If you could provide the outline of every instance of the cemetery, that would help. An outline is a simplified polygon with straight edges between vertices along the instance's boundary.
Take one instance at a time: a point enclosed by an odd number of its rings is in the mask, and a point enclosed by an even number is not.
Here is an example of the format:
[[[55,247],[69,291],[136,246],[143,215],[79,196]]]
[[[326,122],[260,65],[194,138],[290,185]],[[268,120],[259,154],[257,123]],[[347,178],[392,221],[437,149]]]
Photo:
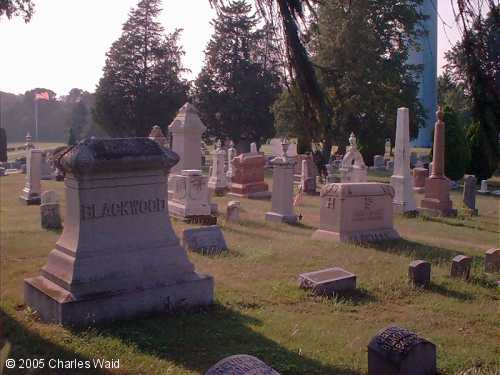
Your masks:
[[[462,38],[443,57],[448,63],[437,78],[437,10],[429,1],[379,4],[351,2],[304,0],[209,1],[212,33],[204,48],[205,59],[195,78],[183,64],[182,29],[167,33],[159,20],[161,0],[138,0],[130,10],[120,38],[109,48],[95,93],[72,87],[67,96],[40,87],[16,96],[0,90],[0,374],[354,375],[500,375],[500,138],[497,125],[499,97],[491,73],[473,57],[486,54],[472,37],[487,41],[498,29],[492,20],[500,15],[500,6],[489,2],[485,20],[470,3],[460,5],[454,20],[462,19]],[[27,25],[44,5],[28,0],[0,2],[0,19],[22,17]],[[362,63],[350,53],[365,50]]]

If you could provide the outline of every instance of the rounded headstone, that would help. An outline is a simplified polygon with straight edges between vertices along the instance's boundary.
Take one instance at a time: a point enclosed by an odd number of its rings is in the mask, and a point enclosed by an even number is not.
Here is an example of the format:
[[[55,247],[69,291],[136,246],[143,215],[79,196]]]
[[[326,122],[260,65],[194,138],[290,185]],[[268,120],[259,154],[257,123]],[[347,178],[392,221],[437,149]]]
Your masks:
[[[234,355],[226,358],[218,362],[207,371],[204,375],[280,375],[275,370],[254,356],[239,354],[241,355]]]

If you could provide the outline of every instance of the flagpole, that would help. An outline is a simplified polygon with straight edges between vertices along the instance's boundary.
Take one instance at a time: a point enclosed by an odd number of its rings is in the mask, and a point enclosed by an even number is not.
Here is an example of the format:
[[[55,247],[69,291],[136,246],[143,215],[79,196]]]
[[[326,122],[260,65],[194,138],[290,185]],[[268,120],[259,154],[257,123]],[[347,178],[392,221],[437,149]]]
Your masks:
[[[35,98],[35,138],[37,144],[38,142],[38,106],[36,96]]]

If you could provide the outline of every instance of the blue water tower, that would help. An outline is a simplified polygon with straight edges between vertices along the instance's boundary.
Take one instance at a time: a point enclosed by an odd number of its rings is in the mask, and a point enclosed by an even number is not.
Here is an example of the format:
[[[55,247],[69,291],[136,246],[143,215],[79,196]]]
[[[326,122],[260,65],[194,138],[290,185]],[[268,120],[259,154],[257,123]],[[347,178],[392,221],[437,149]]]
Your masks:
[[[420,8],[421,12],[429,17],[421,24],[426,32],[417,42],[419,46],[410,50],[408,61],[409,64],[419,65],[423,65],[423,70],[416,79],[419,83],[419,87],[418,98],[423,106],[427,116],[424,127],[419,128],[418,135],[413,144],[417,147],[430,147],[432,144],[432,133],[436,118],[435,113],[437,109],[437,12],[437,0],[424,0]]]

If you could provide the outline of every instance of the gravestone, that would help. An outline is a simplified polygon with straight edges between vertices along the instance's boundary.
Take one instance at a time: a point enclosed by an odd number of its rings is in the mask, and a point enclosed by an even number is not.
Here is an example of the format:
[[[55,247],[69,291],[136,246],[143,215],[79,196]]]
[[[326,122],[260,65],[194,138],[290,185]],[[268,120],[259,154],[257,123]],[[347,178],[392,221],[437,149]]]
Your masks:
[[[317,168],[313,160],[313,159],[312,155],[308,154],[298,154],[295,159],[296,161],[294,173],[294,182],[300,183],[301,182],[302,174],[302,161],[304,160],[308,161],[309,169],[313,171],[313,174],[317,176],[318,174]]]
[[[218,225],[212,225],[212,226],[197,228],[191,228],[183,231],[182,242],[186,249],[192,251],[204,254],[215,254],[227,250],[227,246],[222,231]]]
[[[233,158],[237,156],[237,152],[235,147],[234,149],[234,142],[232,141],[231,140],[230,145],[227,151],[228,162],[228,166],[226,174],[226,176],[229,180],[232,178],[233,174]]]
[[[226,175],[224,168],[225,162],[225,151],[220,148],[220,142],[218,147],[215,151],[213,157],[213,162],[210,177],[208,181],[208,188],[213,191],[215,195],[220,196],[224,195],[228,189],[228,185]]]
[[[465,207],[470,211],[471,215],[477,215],[478,211],[476,207],[476,188],[477,180],[474,175],[464,175],[464,179],[463,202]]]
[[[412,168],[416,167],[418,160],[418,154],[415,152],[410,152],[410,168]]]
[[[437,112],[437,119],[434,132],[433,155],[433,159],[432,172],[430,177],[426,179],[425,188],[425,195],[420,204],[419,212],[434,216],[438,215],[443,216],[456,216],[457,212],[453,207],[449,192],[450,188],[448,180],[444,174],[445,166],[445,124],[443,121],[444,114],[440,106]]]
[[[430,285],[431,273],[431,265],[429,262],[421,260],[415,260],[410,263],[409,268],[408,275],[410,283],[415,286],[426,287]]]
[[[259,153],[257,148],[257,144],[254,142],[253,141],[250,145],[250,153],[255,154]]]
[[[40,204],[41,184],[41,165],[42,151],[38,149],[29,149],[28,154],[26,171],[26,182],[21,194],[19,198],[22,202],[28,205],[36,205]]]
[[[496,273],[500,272],[500,249],[490,249],[486,251],[485,256],[485,266],[484,268],[486,273]]]
[[[270,143],[272,151],[272,155],[275,156],[282,156],[282,151],[283,153],[281,142],[282,144],[282,139],[280,138],[273,138]],[[295,143],[290,143],[288,148],[287,155],[290,157],[296,157],[297,155],[297,144]]]
[[[456,278],[460,278],[466,280],[468,280],[470,276],[470,271],[472,263],[472,257],[463,255],[458,255],[453,258],[451,267],[450,276]]]
[[[373,169],[378,170],[385,170],[385,161],[384,156],[380,155],[376,155],[374,156],[373,165]]]
[[[2,167],[0,167],[0,176],[5,176],[6,174],[6,168]]]
[[[368,375],[435,375],[437,370],[436,357],[436,345],[410,331],[396,326],[390,326],[376,333],[368,345]]]
[[[349,140],[350,146],[348,150],[342,160],[342,164],[340,170],[339,168],[342,183],[357,182],[367,182],[367,168],[364,162],[363,158],[361,154],[357,148],[357,141],[354,133],[351,133]]]
[[[393,207],[395,212],[403,214],[407,214],[416,213],[416,204],[413,195],[413,183],[411,175],[409,155],[410,151],[409,120],[409,112],[408,108],[399,108],[397,114],[397,120],[396,139],[394,163],[394,172],[391,178],[391,185],[394,189],[395,193],[393,201]]]
[[[204,375],[280,375],[279,373],[257,358],[249,355],[243,355],[235,355],[225,358],[218,362],[207,371]]]
[[[335,183],[339,182],[339,179],[334,175],[334,171],[335,167],[333,163],[329,163],[325,165],[327,172],[327,183]]]
[[[282,141],[283,155],[277,157],[272,160],[273,170],[273,190],[271,206],[271,210],[265,214],[266,221],[287,223],[292,224],[297,222],[297,217],[294,211],[293,202],[293,177],[295,161],[287,156],[287,150],[289,145],[286,139]]]
[[[392,146],[391,145],[391,139],[389,138],[388,137],[385,141],[385,150],[383,158],[386,160],[389,160],[391,157]]]
[[[412,170],[413,176],[413,188],[414,192],[419,193],[424,193],[425,189],[425,183],[426,179],[428,176],[428,169],[424,168],[415,168]]]
[[[167,139],[164,134],[161,128],[157,125],[154,125],[149,135],[149,138],[157,143],[162,147],[165,147],[167,143]]]
[[[52,169],[48,161],[47,160],[47,156],[46,152],[42,152],[41,163],[40,162],[41,174],[41,179],[44,180],[52,180]]]
[[[40,210],[41,216],[41,224],[42,228],[47,229],[61,229],[62,227],[60,211],[59,204],[59,200],[55,191],[47,191],[42,193],[41,200]]]
[[[213,300],[213,277],[196,273],[172,228],[168,212],[165,190],[169,170],[178,160],[178,155],[147,138],[130,138],[126,139],[86,139],[58,156],[57,164],[66,174],[65,182],[66,209],[64,230],[55,247],[50,253],[40,276],[25,280],[24,302],[38,313],[43,320],[68,325],[89,325],[99,321],[126,319],[149,313],[193,306],[211,304]]]
[[[387,160],[386,166],[386,170],[390,172],[393,172],[394,168],[394,160],[389,160],[388,162]]]
[[[265,159],[263,155],[259,153],[243,153],[233,159],[233,175],[231,179],[230,195],[241,197],[253,198],[257,199],[261,198],[265,199],[269,199],[271,195],[268,190],[268,186],[264,179],[264,171]]]
[[[302,274],[299,275],[299,287],[305,289],[311,289],[314,294],[329,296],[342,292],[356,290],[356,275],[343,269],[338,267],[331,268]]]
[[[241,204],[239,201],[229,201],[227,205],[226,217],[227,221],[234,222],[238,222],[240,218],[240,214]]]
[[[301,186],[302,190],[305,194],[312,195],[317,195],[316,186],[316,176],[310,162],[307,160],[302,160]]]
[[[483,180],[481,181],[480,190],[478,190],[479,195],[480,194],[489,194],[488,185],[487,180]]]
[[[365,242],[363,241],[376,241],[399,238],[399,234],[394,228],[392,202],[394,191],[390,185],[379,183],[342,183],[338,184],[326,184],[321,191],[320,216],[320,228],[313,233],[312,238],[320,240]]]

